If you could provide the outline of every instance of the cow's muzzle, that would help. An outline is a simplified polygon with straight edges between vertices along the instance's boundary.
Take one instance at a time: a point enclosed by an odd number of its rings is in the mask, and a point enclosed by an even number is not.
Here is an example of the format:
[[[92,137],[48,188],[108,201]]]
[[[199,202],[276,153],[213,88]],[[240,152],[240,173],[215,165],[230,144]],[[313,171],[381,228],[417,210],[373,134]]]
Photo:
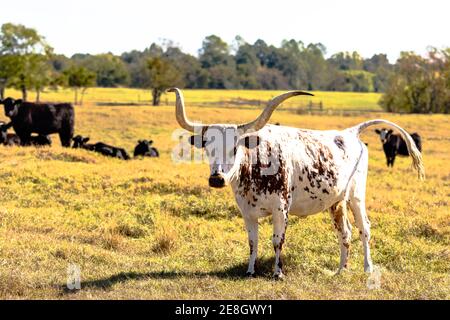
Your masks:
[[[225,179],[222,175],[218,174],[214,174],[216,175],[211,175],[209,179],[209,186],[215,188],[221,188],[225,187],[226,183],[225,184]]]

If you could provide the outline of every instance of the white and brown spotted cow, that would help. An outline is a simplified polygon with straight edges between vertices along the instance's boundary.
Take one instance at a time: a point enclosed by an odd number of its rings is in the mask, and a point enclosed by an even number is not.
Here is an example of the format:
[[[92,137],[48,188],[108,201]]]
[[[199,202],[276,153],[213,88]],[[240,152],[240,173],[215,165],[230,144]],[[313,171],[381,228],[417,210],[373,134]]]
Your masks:
[[[351,207],[364,249],[364,270],[370,273],[373,269],[369,248],[370,232],[370,223],[367,216],[365,204],[366,183],[368,167],[368,149],[359,138],[360,133],[369,126],[382,123],[397,129],[405,140],[420,178],[424,177],[424,170],[420,154],[410,136],[401,128],[395,124],[385,120],[372,120],[341,131],[333,130],[324,131],[300,129],[266,124],[276,107],[289,97],[307,94],[301,91],[291,91],[274,98],[255,121],[243,125],[227,124],[199,125],[191,122],[186,118],[183,96],[178,88],[168,90],[176,93],[176,118],[182,128],[198,134],[191,137],[191,144],[204,149],[209,161],[211,174],[209,180],[210,187],[221,188],[228,184],[232,187],[238,205],[244,219],[248,234],[250,249],[250,257],[247,275],[254,276],[258,244],[258,219],[272,214],[273,228],[273,243],[276,257],[274,277],[279,278],[283,276],[280,256],[285,237],[289,214],[305,217],[329,209],[339,238],[341,252],[339,271],[347,267],[351,234],[351,225],[349,220],[347,207]]]

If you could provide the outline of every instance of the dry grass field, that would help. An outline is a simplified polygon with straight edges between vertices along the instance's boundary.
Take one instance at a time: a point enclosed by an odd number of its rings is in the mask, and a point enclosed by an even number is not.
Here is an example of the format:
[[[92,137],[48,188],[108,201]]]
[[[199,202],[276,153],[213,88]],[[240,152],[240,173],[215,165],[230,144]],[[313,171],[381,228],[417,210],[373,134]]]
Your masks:
[[[212,190],[207,185],[209,170],[206,164],[175,164],[171,158],[172,149],[179,142],[172,134],[177,127],[173,106],[97,106],[93,102],[136,102],[137,91],[126,89],[93,89],[88,91],[85,105],[76,109],[76,133],[91,136],[91,141],[100,141],[124,147],[131,153],[138,139],[152,138],[162,158],[125,161],[107,158],[87,151],[60,148],[57,135],[51,148],[0,147],[1,168],[0,177],[0,299],[345,299],[450,299],[450,115],[398,115],[373,113],[350,117],[297,115],[286,106],[275,112],[271,121],[289,126],[318,129],[341,129],[378,116],[393,121],[410,131],[422,134],[427,181],[420,182],[410,167],[410,159],[398,158],[394,169],[387,169],[378,137],[370,129],[361,138],[369,144],[369,168],[367,206],[372,225],[372,257],[381,272],[380,289],[368,289],[368,276],[363,272],[362,247],[354,227],[349,271],[337,276],[339,249],[329,214],[325,212],[305,219],[291,218],[284,251],[286,280],[272,281],[273,250],[271,240],[272,232],[270,218],[260,221],[260,247],[256,279],[244,278],[248,255],[247,234],[230,189]],[[252,91],[187,91],[185,96],[189,117],[207,123],[243,122],[255,118],[259,111],[257,106],[250,108],[202,106],[203,102],[215,102],[238,98],[267,100],[276,93]],[[316,93],[328,108],[377,109],[375,94]],[[67,290],[68,268],[77,265],[81,272],[81,290]],[[47,100],[72,100],[71,92],[43,94]],[[6,94],[18,96],[16,92],[10,91]],[[0,119],[6,120],[1,110]]]

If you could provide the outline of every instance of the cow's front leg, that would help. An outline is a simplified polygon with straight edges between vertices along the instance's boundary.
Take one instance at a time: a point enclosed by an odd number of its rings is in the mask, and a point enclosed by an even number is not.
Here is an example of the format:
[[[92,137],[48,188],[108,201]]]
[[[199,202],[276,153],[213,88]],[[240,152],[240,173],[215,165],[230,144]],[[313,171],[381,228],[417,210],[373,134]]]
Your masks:
[[[20,145],[23,146],[29,146],[30,144],[31,133],[23,133],[19,135],[20,141],[21,142]]]
[[[245,221],[246,228],[248,233],[248,237],[250,252],[248,269],[246,275],[252,277],[256,276],[255,275],[255,264],[257,256],[258,246],[258,220],[255,218],[248,217],[244,219]]]
[[[272,240],[274,248],[275,254],[275,270],[273,275],[275,279],[282,279],[283,277],[282,266],[281,253],[285,238],[286,228],[287,230],[288,215],[287,211],[283,209],[279,209],[274,213],[272,214],[273,226],[273,231],[274,231]]]

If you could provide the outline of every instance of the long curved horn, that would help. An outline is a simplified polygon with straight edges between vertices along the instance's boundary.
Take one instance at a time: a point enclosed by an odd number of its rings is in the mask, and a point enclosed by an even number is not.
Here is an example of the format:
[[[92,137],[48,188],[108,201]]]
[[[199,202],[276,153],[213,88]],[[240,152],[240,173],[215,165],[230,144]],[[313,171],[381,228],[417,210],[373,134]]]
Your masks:
[[[180,89],[176,88],[171,88],[166,91],[169,92],[174,92],[176,95],[176,117],[177,121],[181,127],[188,131],[193,132],[195,131],[195,127],[200,125],[197,125],[193,123],[188,120],[185,112],[185,108],[183,95]]]
[[[238,129],[244,132],[244,133],[251,130],[254,131],[258,131],[266,125],[275,109],[284,101],[289,98],[294,96],[303,95],[314,96],[313,94],[301,91],[289,91],[274,98],[270,101],[259,117],[255,120],[251,122],[244,124],[238,125]]]

